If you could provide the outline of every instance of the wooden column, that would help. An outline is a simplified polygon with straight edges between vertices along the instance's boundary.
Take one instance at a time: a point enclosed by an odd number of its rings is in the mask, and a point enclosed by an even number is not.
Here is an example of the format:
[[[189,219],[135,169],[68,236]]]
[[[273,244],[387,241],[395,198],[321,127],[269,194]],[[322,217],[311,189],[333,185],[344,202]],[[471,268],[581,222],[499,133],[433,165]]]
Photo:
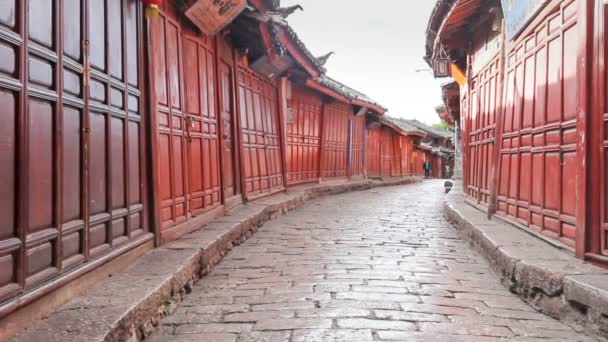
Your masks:
[[[224,152],[225,148],[224,143],[224,120],[222,110],[222,103],[223,90],[221,85],[220,68],[221,61],[220,56],[220,48],[219,35],[216,35],[213,39],[213,43],[215,51],[214,57],[214,65],[213,72],[215,73],[214,82],[215,92],[214,90],[215,98],[211,100],[214,101],[216,109],[216,115],[218,135],[217,151],[219,158],[219,169],[220,203],[225,204],[226,203],[225,188],[225,159]],[[186,69],[185,72],[189,72]]]
[[[578,162],[576,174],[576,237],[575,252],[577,257],[584,259],[588,252],[601,253],[602,203],[601,197],[606,194],[605,177],[601,176],[603,159],[600,155],[604,138],[601,133],[605,130],[599,128],[604,126],[604,101],[606,86],[605,74],[607,69],[603,62],[605,57],[605,44],[606,36],[603,10],[605,5],[603,1],[581,0],[578,4],[578,14],[577,23],[578,27],[577,76],[578,99],[577,104],[577,152]]]
[[[240,87],[238,79],[240,62],[239,60],[242,56],[235,50],[233,63],[234,65],[234,71],[235,87],[234,91],[235,97],[235,122],[237,134],[235,148],[236,148],[235,155],[238,155],[239,162],[238,164],[240,177],[239,178],[243,203],[247,203],[245,171],[244,167],[244,149],[242,140],[243,138],[241,116],[241,108]]]
[[[321,112],[321,117],[320,122],[321,122],[319,135],[320,134],[319,150],[319,154],[318,159],[319,157],[318,168],[318,182],[321,183],[322,181],[322,173],[324,169],[323,166],[325,158],[323,158],[324,152],[325,142],[325,138],[324,134],[326,125],[325,118],[326,102],[324,101],[322,105]]]
[[[500,69],[497,76],[497,81],[500,82],[496,94],[497,98],[496,101],[498,110],[495,113],[496,125],[494,135],[494,153],[492,156],[492,165],[490,177],[490,196],[488,206],[488,217],[490,217],[496,213],[497,209],[497,200],[498,186],[500,174],[500,167],[499,167],[502,139],[502,124],[506,109],[502,106],[506,91],[503,91],[504,87],[505,79],[506,49],[506,36],[505,32],[506,28],[503,19],[501,38],[500,65]],[[472,67],[469,64],[469,69]]]
[[[286,116],[288,112],[288,91],[289,81],[287,77],[281,77],[279,81],[278,95],[279,119],[281,154],[282,176],[285,189],[286,193],[288,185],[287,168],[288,170],[287,163],[287,135]]]

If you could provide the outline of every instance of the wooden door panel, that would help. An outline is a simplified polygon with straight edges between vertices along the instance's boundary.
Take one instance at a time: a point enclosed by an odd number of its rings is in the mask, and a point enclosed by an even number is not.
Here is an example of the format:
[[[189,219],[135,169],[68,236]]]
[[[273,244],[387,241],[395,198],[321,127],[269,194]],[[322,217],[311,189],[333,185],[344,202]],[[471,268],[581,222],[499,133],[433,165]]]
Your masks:
[[[53,177],[54,162],[55,158],[53,144],[54,123],[53,116],[53,105],[48,102],[35,99],[30,99],[29,104],[30,111],[28,129],[31,136],[29,154],[29,162],[31,166],[29,170],[28,178],[31,180],[29,188],[29,222],[28,233],[32,234],[42,229],[51,228],[56,221],[53,215],[53,189],[55,185],[55,181]]]
[[[392,132],[387,128],[383,128],[381,132],[381,177],[391,177],[394,151],[393,152],[394,147],[393,138]]]
[[[17,172],[16,168],[17,156],[17,122],[19,114],[17,104],[17,99],[14,92],[0,88],[0,106],[2,114],[0,117],[0,135],[2,138],[0,146],[0,240],[16,237],[16,194],[16,178]]]
[[[287,164],[288,168],[287,173],[288,184],[292,185],[317,181],[319,177],[319,159],[320,137],[320,129],[323,104],[320,97],[313,93],[309,93],[305,89],[297,87],[292,87],[292,96],[289,105],[293,112],[292,122],[287,124]]]
[[[575,1],[563,1],[561,5],[540,24],[535,32],[518,40],[515,47],[506,57],[506,93],[505,112],[500,151],[500,181],[501,189],[498,196],[498,212],[534,229],[571,246],[575,245],[576,206],[575,199],[576,188],[575,184],[578,159],[576,151],[576,114],[577,110],[576,53],[578,42]]]
[[[280,160],[281,156],[278,119],[277,90],[275,83],[264,79],[245,67],[240,65],[237,75],[237,80],[240,108],[239,118],[241,123],[243,164],[245,183],[245,194],[247,198],[252,198],[282,190],[284,187]]]
[[[106,70],[106,23],[105,25],[106,17],[106,0],[93,1],[89,0],[88,3],[88,32],[89,36],[88,38],[90,46],[90,55],[89,60],[91,65],[97,69],[104,71]]]
[[[348,128],[350,119],[354,113],[352,106],[339,102],[334,102],[325,105],[325,110],[323,118],[324,122],[323,139],[323,144],[322,159],[321,163],[322,167],[322,172],[321,176],[325,178],[344,177],[347,175]]]
[[[381,155],[380,151],[381,147],[381,127],[375,127],[367,129],[366,149],[367,149],[366,161],[366,165],[367,173],[369,177],[381,177]]]
[[[29,1],[29,38],[32,40],[49,48],[53,48],[55,37],[54,33],[56,28],[53,22],[54,1],[50,0],[40,0],[36,1]]]
[[[467,195],[474,201],[484,206],[488,206],[490,198],[490,174],[493,168],[493,155],[495,140],[496,120],[499,109],[496,98],[500,96],[498,77],[500,65],[500,56],[497,56],[480,71],[471,82],[471,103],[469,107],[470,111],[465,122],[467,132],[467,141],[466,145],[467,155],[467,168],[468,176],[466,180]],[[520,121],[510,121],[507,125],[520,125]],[[502,187],[500,191],[508,193],[509,189]]]
[[[352,139],[351,137],[352,144],[351,149],[352,153],[351,158],[351,175],[355,177],[363,175],[364,165],[364,151],[365,117],[356,117],[352,119]]]
[[[93,258],[112,252],[115,244],[129,241],[131,217],[140,231],[147,230],[141,193],[144,189],[141,174],[144,153],[140,149],[141,131],[140,88],[126,86],[120,76],[128,69],[139,68],[139,47],[135,44],[126,49],[135,57],[128,68],[122,61],[124,24],[123,13],[132,13],[132,34],[138,42],[141,29],[141,4],[131,1],[97,1],[75,0],[54,1],[41,0],[18,2],[12,1],[4,2],[0,16],[0,37],[9,37],[6,32],[15,30],[17,21],[27,15],[29,25],[12,39],[0,38],[0,73],[3,79],[11,79],[24,85],[24,89],[17,91],[8,90],[7,83],[0,81],[0,114],[2,126],[0,200],[3,221],[0,233],[0,244],[7,246],[0,254],[0,301],[49,281]],[[111,47],[120,52],[113,57],[106,54],[106,32],[112,33]],[[115,78],[111,81],[106,69],[106,61],[115,66]],[[89,82],[85,82],[85,71],[93,66]],[[26,75],[16,69],[19,64],[25,65]],[[127,204],[128,192],[133,193],[131,202]],[[24,53],[15,44],[28,47]],[[25,175],[17,180],[16,170]],[[20,146],[17,136],[27,144]]]
[[[63,23],[63,49],[64,57],[67,56],[76,61],[80,61],[82,54],[82,14],[81,0],[64,0],[63,13],[64,18],[66,18]]]
[[[153,51],[155,83],[152,99],[157,109],[157,121],[155,129],[158,138],[157,145],[157,155],[159,194],[161,199],[157,209],[161,217],[162,239],[172,239],[176,237],[173,231],[179,231],[181,224],[220,205],[220,195],[217,117],[215,99],[215,51],[209,45],[209,39],[191,29],[191,25],[178,15],[171,3],[163,4],[160,19],[154,21],[151,30],[153,41]]]

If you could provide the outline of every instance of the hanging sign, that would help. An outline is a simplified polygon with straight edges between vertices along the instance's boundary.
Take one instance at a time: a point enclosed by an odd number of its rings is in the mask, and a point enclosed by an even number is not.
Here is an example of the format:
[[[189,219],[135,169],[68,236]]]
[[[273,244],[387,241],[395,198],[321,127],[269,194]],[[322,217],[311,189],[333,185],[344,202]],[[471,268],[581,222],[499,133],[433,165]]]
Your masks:
[[[247,0],[197,0],[189,2],[185,14],[203,33],[210,36],[214,35],[230,23],[246,8]]]
[[[501,0],[502,8],[505,19],[507,37],[512,40],[516,35],[520,33],[525,26],[549,0]]]

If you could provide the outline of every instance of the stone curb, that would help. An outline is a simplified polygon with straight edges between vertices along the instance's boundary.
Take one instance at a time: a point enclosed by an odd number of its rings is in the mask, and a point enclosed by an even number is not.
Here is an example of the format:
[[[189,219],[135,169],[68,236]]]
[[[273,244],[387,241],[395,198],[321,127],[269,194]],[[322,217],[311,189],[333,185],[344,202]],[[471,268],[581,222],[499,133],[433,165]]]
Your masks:
[[[378,187],[408,184],[421,181],[417,176],[385,181],[369,180],[298,187],[285,192],[232,208],[226,215],[215,220],[200,229],[177,240],[150,251],[124,270],[111,276],[101,284],[97,285],[12,338],[11,341],[47,341],[51,342],[90,341],[138,341],[152,333],[161,319],[173,313],[198,280],[213,270],[228,252],[248,239],[265,223],[294,209],[315,198],[347,192],[364,190]]]
[[[532,234],[498,219],[488,219],[486,214],[465,203],[462,193],[454,191],[447,196],[443,206],[445,216],[476,249],[486,257],[505,285],[512,292],[519,295],[523,300],[534,308],[569,325],[579,332],[585,332],[608,342],[608,270],[588,264],[538,238]],[[453,188],[458,190],[461,185],[457,184]]]

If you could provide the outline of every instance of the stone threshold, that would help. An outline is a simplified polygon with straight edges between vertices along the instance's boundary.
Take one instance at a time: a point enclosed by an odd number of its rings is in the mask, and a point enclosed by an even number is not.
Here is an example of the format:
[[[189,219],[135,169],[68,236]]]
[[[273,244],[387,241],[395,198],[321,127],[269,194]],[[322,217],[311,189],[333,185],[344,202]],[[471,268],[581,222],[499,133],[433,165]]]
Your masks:
[[[26,329],[11,337],[10,341],[47,341],[51,342],[90,341],[139,341],[152,333],[161,319],[173,313],[198,280],[213,270],[228,252],[248,239],[266,222],[297,208],[312,199],[324,196],[379,187],[408,184],[420,181],[419,176],[395,179],[346,181],[329,181],[319,184],[298,186],[281,193],[240,205],[196,231],[148,252],[122,271],[112,274],[106,279]]]
[[[608,342],[608,270],[590,264],[578,259],[570,252],[560,249],[527,231],[510,224],[498,218],[488,219],[487,214],[467,204],[461,191],[462,184],[455,183],[452,193],[447,195],[444,204],[444,215],[477,250],[487,258],[505,286],[512,292],[518,295],[527,303],[537,310],[569,325],[578,331],[588,333]]]

